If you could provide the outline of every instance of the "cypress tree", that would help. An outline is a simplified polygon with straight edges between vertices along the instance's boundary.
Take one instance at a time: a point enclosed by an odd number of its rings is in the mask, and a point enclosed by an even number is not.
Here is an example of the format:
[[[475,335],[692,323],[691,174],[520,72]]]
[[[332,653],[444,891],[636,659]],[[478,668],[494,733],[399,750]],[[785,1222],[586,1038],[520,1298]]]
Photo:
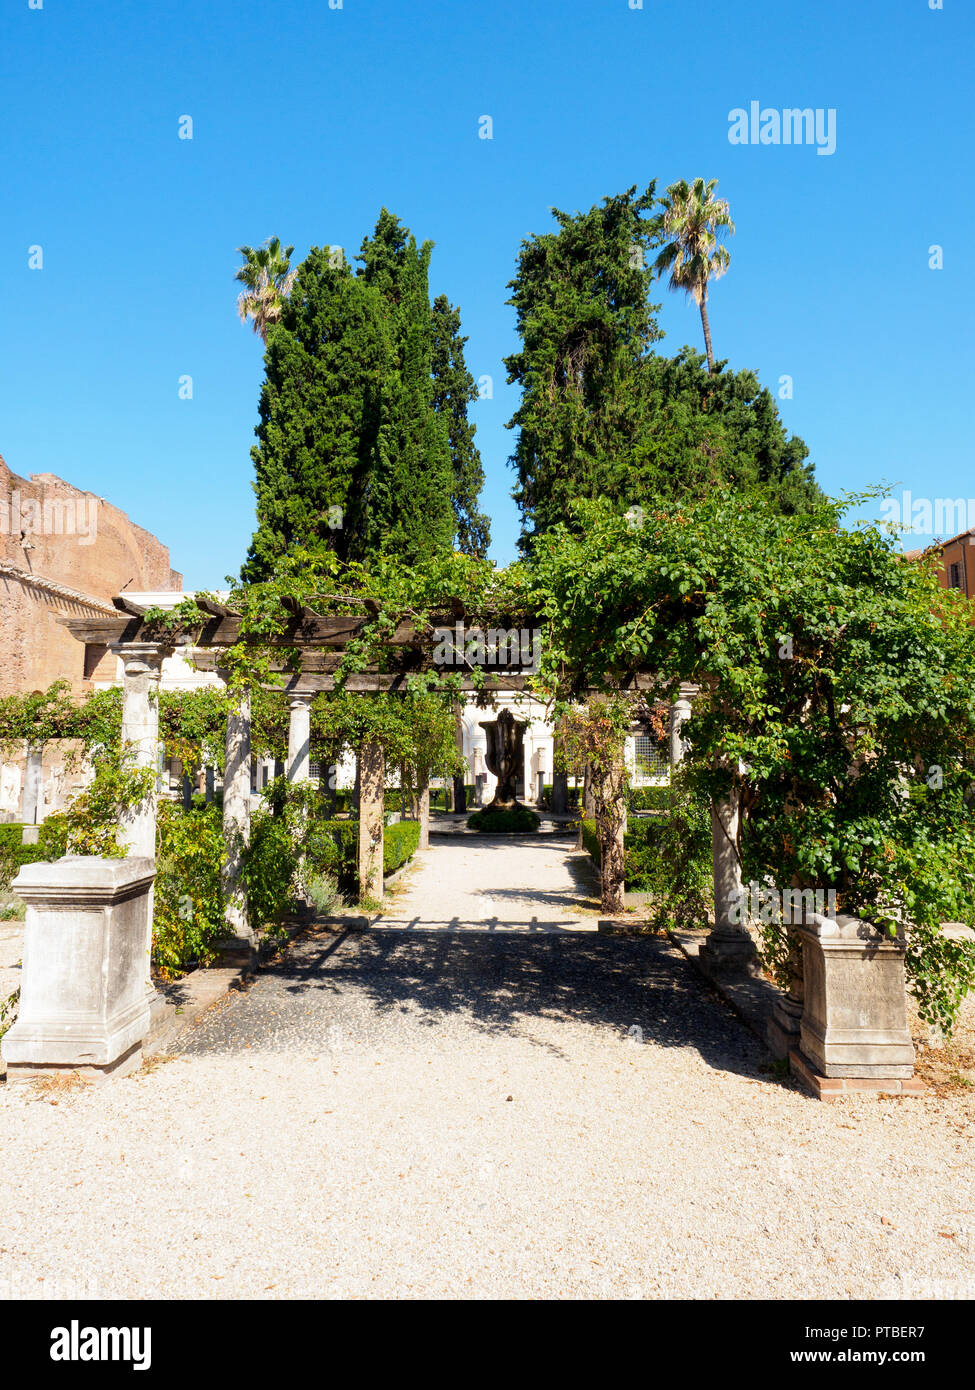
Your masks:
[[[484,471],[479,451],[474,441],[475,428],[468,418],[468,407],[478,396],[476,384],[465,363],[464,346],[468,339],[460,334],[460,310],[452,305],[444,294],[434,300],[432,311],[432,369],[434,384],[434,409],[446,421],[453,473],[453,501],[458,547],[463,553],[484,557],[490,543],[490,519],[478,508],[478,499],[484,483]]]
[[[373,234],[362,242],[357,273],[328,249],[314,248],[300,267],[280,321],[269,332],[254,458],[258,524],[242,576],[249,581],[265,577],[291,544],[329,543],[344,559],[364,559],[380,550],[401,556],[407,563],[450,550],[459,529],[465,547],[487,546],[487,524],[475,507],[483,475],[465,410],[475,388],[465,366],[457,311],[431,308],[427,278],[433,242],[420,245],[395,216],[383,208]]]
[[[369,543],[412,561],[451,549],[455,530],[452,503],[452,471],[446,423],[435,411],[432,372],[433,341],[427,270],[434,243],[425,241],[421,247],[396,217],[383,207],[372,237],[364,240],[358,258],[363,264],[358,276],[386,301],[395,364],[386,384],[381,431],[380,462],[370,509],[373,529]]]
[[[375,477],[381,472],[380,444],[383,392],[394,361],[383,297],[353,274],[344,261],[337,265],[330,248],[313,248],[299,269],[280,323],[270,329],[259,408],[258,443],[253,449],[258,524],[243,571],[244,580],[253,581],[266,577],[292,544],[309,545],[325,540],[345,558],[358,558],[370,533],[369,516]]]

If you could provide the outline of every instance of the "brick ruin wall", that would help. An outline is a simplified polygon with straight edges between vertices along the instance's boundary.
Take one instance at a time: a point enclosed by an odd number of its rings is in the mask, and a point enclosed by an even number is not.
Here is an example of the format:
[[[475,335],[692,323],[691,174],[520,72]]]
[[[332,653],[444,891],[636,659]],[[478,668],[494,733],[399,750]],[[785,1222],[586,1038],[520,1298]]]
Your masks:
[[[24,478],[13,473],[0,456],[0,561],[44,581],[51,581],[107,604],[120,590],[180,590],[183,577],[171,569],[168,547],[109,503],[48,473]],[[0,569],[0,696],[46,689],[56,678],[67,678],[77,699],[96,683],[115,680],[117,659],[108,652],[86,672],[85,649],[58,621],[62,617],[92,615],[95,610],[81,601]],[[0,775],[0,820],[16,819],[23,774],[23,757],[6,755]],[[63,801],[67,783],[63,755],[56,747],[45,750],[44,784],[47,811]]]

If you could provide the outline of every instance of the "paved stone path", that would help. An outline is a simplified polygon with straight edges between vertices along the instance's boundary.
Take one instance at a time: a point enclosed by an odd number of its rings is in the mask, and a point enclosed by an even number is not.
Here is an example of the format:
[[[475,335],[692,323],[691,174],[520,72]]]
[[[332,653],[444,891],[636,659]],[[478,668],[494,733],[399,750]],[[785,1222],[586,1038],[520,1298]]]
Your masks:
[[[480,930],[543,933],[596,929],[598,901],[592,863],[587,853],[574,850],[575,836],[459,836],[434,838],[431,850],[419,856],[394,894],[391,907],[373,927],[419,930]]]

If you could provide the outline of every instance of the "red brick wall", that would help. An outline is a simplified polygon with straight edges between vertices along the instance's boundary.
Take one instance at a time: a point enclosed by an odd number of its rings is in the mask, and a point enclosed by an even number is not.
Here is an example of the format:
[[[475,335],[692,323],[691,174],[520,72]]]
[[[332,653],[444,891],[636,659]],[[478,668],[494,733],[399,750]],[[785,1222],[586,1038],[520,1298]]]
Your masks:
[[[108,603],[120,590],[179,590],[183,578],[171,569],[168,547],[112,505],[47,473],[26,479],[13,474],[0,457],[0,560]],[[59,676],[69,680],[76,695],[91,687],[93,679],[111,679],[115,673],[115,658],[108,656],[87,681],[84,676],[84,648],[57,621],[60,616],[83,616],[91,610],[0,572],[0,695],[45,688]],[[47,507],[49,532],[61,521],[62,534],[39,534],[33,529],[31,501]],[[22,521],[27,520],[29,549],[25,551],[11,506],[13,494],[19,494]],[[13,518],[16,534],[8,529]]]

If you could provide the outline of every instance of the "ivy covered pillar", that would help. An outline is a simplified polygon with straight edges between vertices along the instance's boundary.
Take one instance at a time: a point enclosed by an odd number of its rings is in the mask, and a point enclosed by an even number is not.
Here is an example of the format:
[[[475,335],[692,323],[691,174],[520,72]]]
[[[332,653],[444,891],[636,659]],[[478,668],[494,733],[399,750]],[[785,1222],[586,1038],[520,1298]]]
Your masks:
[[[313,698],[311,694],[293,694],[288,696],[289,714],[289,729],[287,779],[290,784],[310,781],[311,702]]]
[[[701,962],[713,967],[725,969],[752,969],[757,959],[757,952],[747,929],[743,904],[746,900],[742,884],[737,846],[740,814],[739,794],[735,789],[726,801],[711,806],[715,926],[700,951]]]
[[[360,899],[381,902],[383,894],[385,756],[382,745],[371,740],[364,743],[358,751],[359,785],[359,887]]]
[[[228,706],[226,725],[226,746],[223,805],[223,826],[227,855],[223,873],[224,903],[224,918],[227,936],[249,945],[253,943],[254,934],[248,919],[246,890],[243,880],[243,856],[250,830],[251,705],[250,692],[246,690],[236,694]]]

